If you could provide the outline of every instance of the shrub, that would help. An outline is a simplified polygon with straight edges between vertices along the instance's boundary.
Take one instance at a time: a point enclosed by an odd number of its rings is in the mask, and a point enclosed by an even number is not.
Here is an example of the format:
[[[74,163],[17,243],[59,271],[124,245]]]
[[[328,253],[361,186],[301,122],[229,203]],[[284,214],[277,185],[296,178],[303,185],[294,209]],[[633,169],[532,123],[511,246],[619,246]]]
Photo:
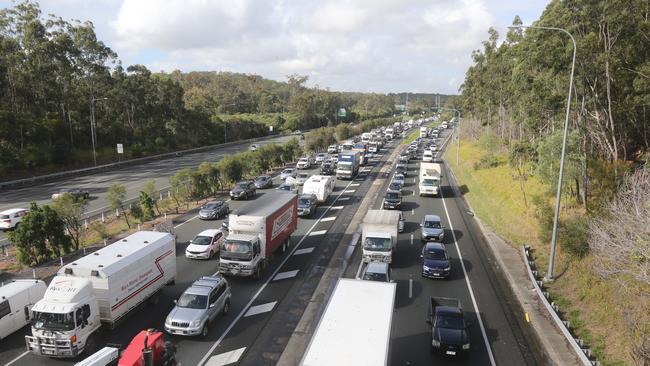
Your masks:
[[[585,216],[576,216],[562,221],[560,227],[558,234],[558,240],[563,250],[575,259],[583,259],[589,252],[589,247],[588,238],[589,234],[588,230],[589,226],[589,219]]]
[[[479,162],[475,162],[473,166],[474,170],[487,169],[491,168],[496,167],[501,164],[498,158],[495,154],[489,153],[484,155],[480,158]]]

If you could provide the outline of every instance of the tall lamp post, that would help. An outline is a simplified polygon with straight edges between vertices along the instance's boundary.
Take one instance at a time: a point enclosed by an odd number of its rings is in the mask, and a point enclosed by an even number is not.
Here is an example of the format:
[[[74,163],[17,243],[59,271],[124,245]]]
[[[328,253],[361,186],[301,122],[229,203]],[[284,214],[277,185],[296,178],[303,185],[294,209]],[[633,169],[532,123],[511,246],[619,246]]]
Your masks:
[[[109,99],[105,97],[101,98],[94,98],[94,96],[91,100],[91,136],[93,152],[94,166],[97,166],[96,151],[96,133],[95,112],[95,101],[107,100]]]
[[[567,100],[566,109],[560,165],[556,197],[556,202],[554,214],[551,243],[551,249],[547,274],[544,279],[547,281],[553,281],[554,279],[553,273],[554,267],[554,258],[556,250],[557,228],[560,208],[562,184],[568,132],[568,126],[570,109],[574,74],[577,45],[573,36],[568,30],[556,27],[528,26],[520,25],[518,26],[511,26],[507,28],[518,29],[525,28],[558,31],[562,32],[569,36],[573,44],[573,51],[571,71]]]

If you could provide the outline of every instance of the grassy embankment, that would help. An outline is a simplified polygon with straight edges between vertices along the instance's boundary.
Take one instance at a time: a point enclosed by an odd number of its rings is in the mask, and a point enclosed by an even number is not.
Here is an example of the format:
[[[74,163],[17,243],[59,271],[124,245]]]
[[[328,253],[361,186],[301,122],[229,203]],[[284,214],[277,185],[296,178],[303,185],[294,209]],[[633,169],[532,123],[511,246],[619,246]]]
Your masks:
[[[547,197],[551,202],[554,196],[547,193],[550,189],[533,176],[526,180],[525,189],[528,200],[528,208],[524,203],[523,195],[520,189],[515,170],[509,167],[506,154],[497,154],[500,163],[496,167],[475,170],[474,166],[484,153],[479,144],[462,140],[460,150],[460,165],[456,163],[457,144],[450,144],[447,150],[448,163],[464,192],[465,198],[469,201],[477,216],[510,244],[518,249],[524,244],[529,244],[534,248],[536,255],[536,262],[540,271],[545,272],[548,262],[549,244],[538,239],[539,226],[535,214],[535,208],[530,202],[532,197],[536,195]],[[618,308],[612,283],[603,280],[596,276],[592,270],[595,263],[591,254],[581,260],[575,260],[564,254],[560,246],[556,260],[555,274],[556,281],[548,285],[553,298],[564,313],[564,318],[569,320],[574,333],[587,342],[602,365],[622,365],[631,364],[629,344],[625,336],[625,324],[622,313]],[[570,214],[572,203],[563,200],[563,215]]]

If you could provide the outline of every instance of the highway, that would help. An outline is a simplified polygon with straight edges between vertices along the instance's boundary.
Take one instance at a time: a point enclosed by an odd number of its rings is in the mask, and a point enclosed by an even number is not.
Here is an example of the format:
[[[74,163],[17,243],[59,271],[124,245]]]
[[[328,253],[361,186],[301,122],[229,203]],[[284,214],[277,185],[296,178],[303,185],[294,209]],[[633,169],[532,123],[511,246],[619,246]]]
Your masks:
[[[63,188],[81,188],[89,191],[90,197],[86,213],[90,214],[108,209],[109,205],[105,198],[106,192],[111,185],[119,183],[125,186],[127,199],[138,197],[140,191],[147,182],[154,180],[157,190],[168,186],[168,178],[180,169],[196,167],[204,161],[214,162],[219,160],[225,155],[247,150],[250,144],[245,144],[229,146],[206,151],[129,166],[116,170],[104,171],[77,177],[70,177],[51,182],[38,183],[32,186],[14,189],[4,189],[0,195],[0,211],[12,208],[29,208],[30,202],[36,202],[40,205],[50,203],[52,194]],[[271,143],[284,143],[294,136],[278,136],[254,142],[259,145]],[[6,234],[0,230],[0,246],[6,242]]]
[[[319,278],[319,273],[327,263],[369,186],[380,164],[388,155],[384,152],[380,159],[373,159],[362,171],[356,179],[351,181],[337,181],[335,192],[310,218],[300,218],[298,228],[292,237],[292,245],[288,253],[275,255],[266,269],[262,280],[257,281],[247,278],[229,278],[232,288],[231,311],[225,316],[214,321],[206,339],[169,336],[178,348],[177,357],[183,365],[196,365],[205,362],[210,365],[220,364],[219,360],[235,357],[253,361],[249,364],[275,364],[304,308],[299,302],[309,300]],[[173,306],[173,302],[191,282],[203,275],[210,275],[216,272],[218,260],[201,261],[189,260],[184,257],[184,251],[190,239],[204,229],[220,227],[222,220],[200,221],[194,212],[174,221],[177,238],[177,265],[178,277],[175,285],[165,288],[159,303],[156,307],[146,306],[130,315],[126,321],[111,332],[101,333],[100,343],[126,344],[139,330],[150,328],[162,329],[165,317]],[[49,359],[25,353],[24,335],[30,331],[27,327],[3,340],[0,346],[0,359],[13,365],[49,365],[74,364],[69,360]],[[276,327],[272,315],[279,313],[290,316],[293,320]],[[230,201],[230,209],[235,210],[247,201]],[[274,346],[267,348],[264,341],[274,338]],[[300,295],[294,298],[292,289],[300,287]],[[258,197],[264,194],[265,190],[258,190]],[[274,181],[276,187],[280,180],[276,177]]]

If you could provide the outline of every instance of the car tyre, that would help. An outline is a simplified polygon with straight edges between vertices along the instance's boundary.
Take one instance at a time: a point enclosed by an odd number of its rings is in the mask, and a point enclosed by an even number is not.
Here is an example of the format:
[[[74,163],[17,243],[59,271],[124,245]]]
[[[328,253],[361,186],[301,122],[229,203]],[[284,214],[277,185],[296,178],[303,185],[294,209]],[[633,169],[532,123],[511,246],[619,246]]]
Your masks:
[[[209,332],[209,328],[207,320],[203,327],[201,331],[201,336],[202,338],[206,338]]]
[[[257,280],[260,280],[261,278],[261,268],[259,264],[258,265],[255,270],[254,278]]]
[[[230,299],[227,299],[222,310],[222,315],[226,315],[229,312],[230,308]]]

